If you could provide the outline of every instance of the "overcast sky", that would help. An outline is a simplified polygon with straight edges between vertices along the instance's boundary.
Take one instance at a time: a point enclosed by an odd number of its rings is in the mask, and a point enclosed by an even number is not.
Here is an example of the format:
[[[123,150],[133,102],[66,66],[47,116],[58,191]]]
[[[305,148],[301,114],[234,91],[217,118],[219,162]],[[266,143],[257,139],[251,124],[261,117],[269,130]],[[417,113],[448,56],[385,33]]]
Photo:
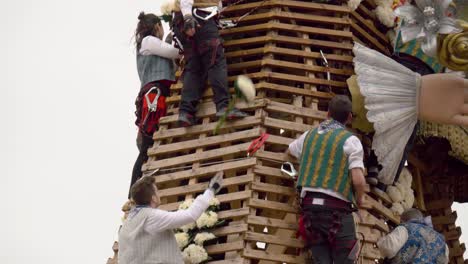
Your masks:
[[[121,218],[121,205],[125,202],[133,164],[137,154],[135,143],[136,129],[134,123],[134,102],[139,86],[132,43],[132,34],[135,28],[139,11],[159,12],[160,0],[116,1],[103,0],[97,1],[85,0],[73,1],[45,0],[39,1],[16,0],[0,2],[0,27],[2,35],[0,43],[0,115],[4,124],[0,132],[0,176],[2,180],[0,195],[2,204],[0,222],[0,264],[24,264],[28,263],[47,264],[104,264],[112,253],[111,249]]]

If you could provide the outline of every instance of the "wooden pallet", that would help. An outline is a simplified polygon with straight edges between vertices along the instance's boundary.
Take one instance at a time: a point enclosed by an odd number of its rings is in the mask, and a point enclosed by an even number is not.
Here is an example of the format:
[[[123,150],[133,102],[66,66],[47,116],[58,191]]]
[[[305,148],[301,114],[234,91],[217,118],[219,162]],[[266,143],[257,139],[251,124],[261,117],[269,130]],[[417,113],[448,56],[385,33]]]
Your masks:
[[[215,107],[211,99],[213,94],[210,88],[205,92],[197,114],[198,124],[188,128],[182,128],[177,125],[178,107],[180,102],[181,82],[171,86],[171,95],[167,99],[168,115],[160,120],[160,129],[153,135],[154,145],[148,150],[149,160],[143,167],[144,174],[160,169],[155,177],[164,210],[176,210],[181,202],[202,193],[207,187],[209,179],[220,170],[225,172],[224,188],[217,197],[221,203],[220,218],[226,220],[227,225],[213,231],[219,238],[218,244],[206,247],[213,264],[236,263],[305,263],[304,243],[296,237],[298,210],[294,181],[280,173],[280,164],[290,158],[283,154],[290,142],[326,118],[327,103],[334,94],[348,94],[346,79],[353,74],[352,55],[353,40],[362,42],[384,53],[389,45],[384,33],[380,31],[370,8],[373,2],[367,1],[355,12],[351,12],[346,5],[333,5],[312,3],[307,1],[273,0],[252,0],[226,8],[225,17],[239,17],[249,10],[261,5],[253,14],[246,17],[237,27],[221,31],[228,65],[230,86],[239,74],[248,75],[254,81],[258,96],[253,104],[238,103],[237,107],[249,113],[249,117],[239,120],[225,123],[217,136],[213,132],[217,122]],[[382,257],[375,246],[376,241],[398,223],[399,219],[389,210],[391,203],[388,197],[371,191],[366,197],[364,206],[356,217],[358,237],[363,245],[359,263],[373,263]],[[271,135],[254,157],[247,157],[246,152],[252,139],[259,137],[264,131]],[[329,63],[328,69],[323,63],[320,51],[324,53]],[[327,80],[327,70],[331,75],[331,79]]]

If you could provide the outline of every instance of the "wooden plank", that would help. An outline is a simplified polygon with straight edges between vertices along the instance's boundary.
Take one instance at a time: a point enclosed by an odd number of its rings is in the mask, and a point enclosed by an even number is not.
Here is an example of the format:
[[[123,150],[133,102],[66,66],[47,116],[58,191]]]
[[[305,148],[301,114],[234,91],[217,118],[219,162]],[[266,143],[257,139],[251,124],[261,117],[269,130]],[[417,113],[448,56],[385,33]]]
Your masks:
[[[218,228],[212,231],[212,232],[216,237],[220,237],[225,236],[230,234],[234,234],[243,233],[247,231],[248,231],[248,225],[246,224],[237,224],[233,225],[229,225],[224,227]]]
[[[279,112],[301,117],[310,118],[321,120],[323,120],[327,119],[327,112],[323,111],[315,110],[310,108],[295,106],[290,104],[286,104],[272,101],[269,101],[266,108],[267,111]]]
[[[204,153],[197,153],[171,158],[160,160],[153,161],[149,161],[143,165],[143,171],[167,168],[172,167],[179,165],[188,164],[196,162],[200,162],[221,157],[228,155],[235,154],[245,153],[250,145],[250,142],[219,149],[215,149],[203,152]]]
[[[437,210],[448,208],[449,208],[452,206],[453,202],[453,200],[449,199],[442,199],[438,200],[434,200],[426,202],[426,208],[428,211]]]
[[[227,162],[215,165],[203,167],[195,169],[181,171],[165,174],[155,176],[157,185],[158,184],[181,180],[188,179],[192,177],[201,177],[209,175],[214,174],[219,171],[225,171],[245,169],[249,167],[255,166],[257,162],[257,159],[253,157],[247,158],[242,160]]]
[[[253,129],[237,132],[220,135],[199,139],[191,140],[164,145],[161,145],[155,148],[150,148],[148,151],[148,155],[166,154],[176,152],[183,150],[189,150],[202,147],[207,147],[224,143],[236,141],[241,140],[248,140],[260,136],[260,128],[253,128]]]
[[[286,24],[283,23],[270,21],[270,22],[248,26],[239,26],[228,29],[225,29],[219,32],[223,36],[235,34],[242,34],[254,32],[261,32],[271,30],[285,30],[289,32],[297,32],[311,34],[344,38],[352,38],[352,34],[351,32],[313,27],[296,25]]]
[[[227,48],[235,46],[237,48],[244,47],[242,46],[256,45],[269,42],[273,42],[286,44],[301,45],[307,45],[325,48],[332,48],[341,49],[349,51],[353,50],[353,45],[339,42],[318,40],[314,39],[306,39],[294,37],[278,36],[274,37],[268,36],[261,36],[259,37],[255,37],[239,39],[230,40],[226,40],[223,45]]]
[[[335,13],[349,13],[350,11],[348,7],[344,6],[324,4],[315,3],[298,1],[284,0],[267,0],[269,1],[260,2],[260,1],[252,3],[233,5],[227,7],[223,10],[223,14],[228,17],[230,13],[234,12],[243,11],[248,11],[261,5],[262,8],[271,7],[278,7],[276,6],[282,7],[299,8],[304,11],[308,11],[312,10],[319,11],[329,11]]]
[[[332,94],[323,92],[308,90],[302,88],[298,88],[290,86],[276,84],[272,83],[265,82],[261,82],[255,85],[257,90],[265,89],[275,91],[282,92],[290,94],[295,95],[309,96],[315,98],[330,100],[333,96]]]
[[[298,228],[298,226],[297,222],[291,222],[285,221],[281,219],[277,219],[259,216],[253,216],[249,215],[247,219],[247,223],[251,225],[256,225],[261,226],[279,228],[284,229],[295,230],[295,232]]]
[[[389,55],[389,52],[387,48],[383,45],[375,38],[372,36],[358,25],[358,24],[353,22],[351,25],[352,29],[356,30],[360,35],[364,37],[367,42],[372,44],[382,53],[386,55]]]
[[[313,22],[317,24],[322,24],[326,25],[330,24],[339,25],[346,25],[350,24],[350,20],[345,18],[339,17],[333,17],[317,15],[285,11],[277,10],[279,11],[273,10],[268,12],[256,14],[252,14],[243,18],[242,21],[244,23],[251,22],[264,21],[268,21],[274,19],[293,19],[297,21]],[[240,17],[230,17],[230,19],[235,20]]]
[[[300,263],[304,263],[304,259],[302,257],[298,256],[282,254],[279,254],[273,253],[257,250],[245,248],[243,252],[243,256],[248,258],[260,260],[265,260],[276,261],[282,263],[290,263],[294,264],[295,263],[299,264]]]
[[[260,165],[256,165],[254,168],[254,172],[257,174],[262,175],[269,177],[276,177],[282,179],[291,180],[293,179],[289,176],[286,176],[282,174],[280,168],[279,170],[280,165],[279,167],[278,165],[278,169]]]
[[[302,241],[303,240],[286,237],[279,237],[272,235],[258,233],[252,232],[246,232],[244,236],[244,239],[248,241],[263,242],[267,243],[268,244],[281,245],[289,247],[298,248],[302,248],[305,246],[304,245]]]
[[[322,66],[308,65],[281,60],[265,59],[259,60],[249,61],[231,64],[228,65],[228,70],[234,71],[245,70],[255,68],[259,68],[265,66],[277,67],[284,68],[288,68],[297,70],[301,70],[313,72],[323,73],[330,72],[330,73],[344,76],[350,76],[355,73],[351,70],[342,69],[334,68],[327,68]]]
[[[267,46],[269,47],[264,47],[244,50],[246,49],[226,52],[225,55],[228,58],[236,58],[240,57],[245,58],[251,56],[260,55],[266,53],[270,53],[290,56],[294,56],[299,58],[318,59],[322,59],[321,54],[318,52],[306,51],[288,48],[275,47]],[[345,62],[352,64],[353,60],[352,56],[334,54],[330,54],[324,53],[324,54],[328,61]]]
[[[215,106],[212,102],[207,102],[209,103],[204,103],[200,105],[196,115],[198,118],[202,118],[210,116],[214,116],[217,112]],[[266,102],[262,99],[257,99],[251,104],[250,105],[242,101],[237,103],[236,102],[236,107],[243,110],[260,108],[264,106]],[[178,113],[177,115],[166,116],[161,118],[160,120],[160,124],[166,124],[170,123],[177,122],[178,117]],[[191,127],[185,129],[190,130]]]
[[[363,198],[364,202],[363,203],[362,208],[373,210],[374,210],[385,217],[391,221],[395,224],[399,224],[399,217],[395,216],[392,211],[388,208],[380,204],[371,197],[370,196],[366,194]]]
[[[452,213],[448,215],[438,216],[433,216],[432,219],[432,223],[435,225],[442,225],[453,224],[455,223],[457,218],[457,214],[456,212],[452,212]]]
[[[249,208],[238,208],[240,209],[235,209],[223,211],[218,212],[218,218],[221,219],[229,219],[242,217],[250,215],[249,214]]]
[[[294,81],[300,83],[312,84],[317,85],[327,85],[339,88],[347,88],[347,86],[346,82],[335,81],[331,80],[330,81],[325,79],[313,78],[313,79],[308,77],[289,74],[279,73],[271,72],[273,73],[265,73],[266,77],[273,79],[288,81]]]
[[[294,141],[294,139],[286,137],[278,136],[274,135],[270,135],[266,141],[267,143],[284,146],[290,146],[288,145]]]
[[[209,182],[205,182],[201,183],[193,184],[166,189],[159,189],[157,194],[161,197],[172,196],[191,194],[203,192],[208,186]],[[245,184],[249,183],[253,181],[253,174],[248,174],[246,175],[233,177],[231,178],[225,178],[223,181],[223,188],[233,186]]]
[[[298,210],[292,206],[291,205],[278,202],[261,200],[259,199],[251,199],[249,203],[250,206],[256,208],[270,209],[271,210],[293,213],[298,213]]]
[[[233,201],[243,200],[247,199],[251,197],[251,191],[244,191],[240,192],[226,194],[218,195],[216,197],[221,203],[225,203]],[[178,209],[178,206],[183,202],[176,202],[174,203],[164,204],[159,206],[160,209],[170,211],[174,211]]]
[[[169,129],[168,130],[158,131],[154,134],[153,139],[158,140],[183,136],[194,135],[212,131],[214,130],[217,124],[217,121],[204,125],[196,125],[189,127],[185,128],[185,127],[181,128]],[[223,129],[239,129],[248,127],[252,127],[261,123],[261,119],[254,116],[249,116],[238,120],[227,122],[223,125]]]
[[[362,25],[363,25],[367,28],[366,29],[371,31],[371,33],[379,38],[382,43],[383,41],[383,45],[388,45],[389,43],[387,36],[378,30],[373,23],[366,20],[358,13],[354,11],[350,13],[353,18]]]
[[[253,182],[252,185],[252,189],[258,191],[263,192],[274,193],[282,195],[290,196],[294,196],[296,195],[296,191],[294,188],[281,186],[276,185],[272,184],[257,182]]]
[[[264,126],[269,127],[271,127],[279,129],[283,129],[287,131],[291,131],[296,132],[303,133],[306,131],[308,131],[314,127],[310,125],[296,123],[294,122],[281,120],[267,117],[264,122]]]
[[[246,264],[244,259],[242,258],[237,258],[235,259],[230,259],[215,261],[210,261],[206,263],[208,264]]]
[[[212,245],[205,247],[205,248],[208,254],[217,254],[227,252],[229,251],[240,250],[244,248],[244,241],[236,241],[234,242],[227,243],[221,244]]]

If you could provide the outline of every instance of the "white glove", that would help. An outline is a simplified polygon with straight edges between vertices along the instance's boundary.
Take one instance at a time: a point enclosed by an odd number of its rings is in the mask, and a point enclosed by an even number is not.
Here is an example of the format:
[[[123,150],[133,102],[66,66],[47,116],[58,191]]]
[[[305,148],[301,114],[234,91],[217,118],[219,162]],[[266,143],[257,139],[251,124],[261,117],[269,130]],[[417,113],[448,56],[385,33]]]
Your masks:
[[[210,189],[216,194],[221,190],[223,182],[223,173],[224,172],[220,171],[212,178],[209,184],[209,189]]]

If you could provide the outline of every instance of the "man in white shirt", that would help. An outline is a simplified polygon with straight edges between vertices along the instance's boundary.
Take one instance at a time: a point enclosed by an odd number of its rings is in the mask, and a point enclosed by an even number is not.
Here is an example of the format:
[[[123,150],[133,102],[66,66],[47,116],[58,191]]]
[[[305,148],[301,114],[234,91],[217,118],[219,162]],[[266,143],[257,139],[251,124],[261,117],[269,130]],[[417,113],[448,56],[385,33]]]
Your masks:
[[[229,101],[229,97],[226,59],[224,55],[224,50],[215,19],[220,11],[222,4],[220,0],[180,0],[180,7],[183,18],[183,21],[174,21],[174,31],[177,37],[182,41],[186,63],[184,71],[181,101],[179,108],[179,124],[183,126],[190,126],[196,124],[196,119],[195,115],[198,103],[201,98],[206,87],[206,80],[208,79],[214,94],[213,100],[216,105],[216,117],[221,117],[225,114]],[[246,117],[247,114],[235,108],[227,113],[227,120]]]
[[[365,181],[363,173],[364,166],[363,161],[363,148],[358,138],[346,130],[345,124],[349,123],[352,118],[350,99],[343,95],[336,95],[329,103],[328,115],[329,119],[323,122],[316,128],[306,132],[289,145],[288,151],[290,155],[300,159],[300,170],[296,185],[300,191],[301,203],[300,235],[305,242],[307,248],[311,249],[314,263],[331,263],[340,264],[353,263],[357,256],[358,246],[352,213],[355,209],[354,203],[356,199],[359,205],[365,190]],[[356,195],[353,194],[353,188]]]
[[[449,250],[442,235],[434,230],[431,223],[426,220],[418,209],[412,208],[404,212],[401,216],[401,224],[390,233],[378,240],[377,245],[383,257],[388,258],[386,263],[397,264],[405,263],[422,264],[447,264],[449,260]]]
[[[173,229],[177,228],[190,223],[196,221],[200,216],[209,206],[209,202],[222,187],[222,177],[223,173],[219,172],[210,182],[209,187],[203,194],[198,196],[187,210],[181,210],[173,212],[168,212],[157,208],[160,202],[154,177],[148,176],[143,177],[134,184],[131,189],[131,196],[137,206],[130,211],[119,233],[119,247],[118,264],[184,264],[181,253],[174,236]]]

